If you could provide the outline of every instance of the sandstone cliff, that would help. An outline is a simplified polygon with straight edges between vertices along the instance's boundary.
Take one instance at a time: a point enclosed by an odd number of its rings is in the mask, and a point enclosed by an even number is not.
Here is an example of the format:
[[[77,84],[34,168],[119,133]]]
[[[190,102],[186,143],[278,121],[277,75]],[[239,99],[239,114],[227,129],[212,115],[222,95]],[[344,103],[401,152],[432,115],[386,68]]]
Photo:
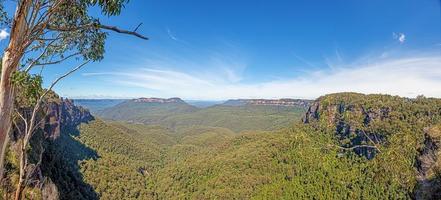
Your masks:
[[[307,108],[310,104],[312,102],[311,100],[297,99],[233,99],[235,100],[230,100],[226,101],[223,105],[235,106],[250,105],[257,105],[276,106],[294,106],[303,107]]]

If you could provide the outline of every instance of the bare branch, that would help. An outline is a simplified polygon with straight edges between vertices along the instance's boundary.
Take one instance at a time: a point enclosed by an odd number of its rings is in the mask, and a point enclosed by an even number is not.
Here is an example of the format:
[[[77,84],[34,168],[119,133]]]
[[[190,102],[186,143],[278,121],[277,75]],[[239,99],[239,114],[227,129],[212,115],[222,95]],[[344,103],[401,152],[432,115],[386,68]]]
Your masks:
[[[382,151],[378,148],[377,143],[372,140],[365,132],[366,131],[362,131],[362,132],[368,139],[372,144],[373,142],[373,144],[378,151],[380,152]]]
[[[17,124],[15,120],[13,122],[14,125],[18,131],[20,135],[23,135],[23,132]]]
[[[358,148],[373,148],[379,151],[380,152],[381,152],[377,146],[367,145],[357,145],[350,147],[344,147],[337,145],[331,145],[333,146],[341,149],[348,150],[352,150]]]
[[[37,129],[39,126],[40,128],[40,126],[45,120],[43,117],[38,123],[33,126],[31,130],[29,130],[30,137],[28,138],[31,138],[34,133]]]
[[[148,37],[146,37],[136,32],[137,28],[138,29],[141,24],[139,25],[138,26],[135,30],[135,31],[129,31],[121,29],[119,29],[119,28],[115,26],[111,26],[99,24],[99,28],[113,31],[119,33],[133,35],[139,38],[146,40],[148,40]]]
[[[40,144],[40,148],[39,159],[37,163],[33,166],[32,170],[33,171],[27,174],[30,176],[32,176],[39,167],[41,166],[43,158],[43,153],[44,155],[45,150],[43,146],[43,142],[41,140]],[[31,179],[27,178],[27,182],[28,181]]]
[[[132,31],[135,32],[139,29],[138,28],[144,23],[141,23]]]
[[[123,29],[121,29],[115,26],[104,25],[99,23],[89,23],[91,24],[86,24],[78,26],[72,27],[57,27],[48,25],[47,28],[47,29],[55,31],[60,31],[65,32],[82,30],[82,29],[95,27],[101,29],[113,31],[119,33],[125,34],[132,35],[145,40],[148,40],[148,37],[145,36],[140,34],[137,32],[136,31],[142,23],[137,26],[134,31],[130,31]]]
[[[82,68],[82,67],[90,62],[90,60],[88,60],[86,61],[74,68],[69,71],[63,75],[57,78],[50,86],[47,90],[44,95],[42,95],[40,99],[43,99],[46,94],[47,96],[47,94],[59,81],[73,73],[78,70]]]
[[[16,112],[20,118],[21,118],[25,125],[25,134],[28,130],[28,122],[27,121],[21,113],[17,110],[16,111]]]
[[[30,122],[29,129],[28,127],[28,132],[25,136],[24,140],[25,144],[26,145],[32,135],[32,132],[35,128],[35,121],[36,115],[39,109],[42,102],[45,97],[53,88],[59,81],[73,73],[81,68],[85,65],[91,61],[86,61],[72,69],[63,75],[57,78],[50,86],[40,97],[35,105],[34,110],[33,108],[32,116]]]

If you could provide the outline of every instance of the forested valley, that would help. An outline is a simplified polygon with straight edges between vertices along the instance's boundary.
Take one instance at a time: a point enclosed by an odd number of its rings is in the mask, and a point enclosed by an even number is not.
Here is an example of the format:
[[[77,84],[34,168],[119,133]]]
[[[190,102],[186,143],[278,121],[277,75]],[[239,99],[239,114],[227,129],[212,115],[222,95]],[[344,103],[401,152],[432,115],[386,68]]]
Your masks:
[[[57,136],[49,142],[43,155],[50,161],[42,165],[42,174],[54,189],[27,188],[26,195],[35,198],[40,195],[58,195],[62,199],[282,199],[437,199],[440,193],[439,164],[439,151],[441,128],[441,100],[422,97],[412,99],[386,95],[366,95],[354,93],[337,93],[323,96],[314,101],[304,100],[305,104],[289,106],[261,105],[236,105],[222,104],[200,109],[183,101],[167,103],[147,102],[128,100],[97,111],[94,116],[68,99],[58,102],[62,109],[61,119],[77,121],[68,126],[63,125]],[[14,171],[17,167],[16,156],[11,151],[8,155],[8,175],[12,184],[15,180]]]

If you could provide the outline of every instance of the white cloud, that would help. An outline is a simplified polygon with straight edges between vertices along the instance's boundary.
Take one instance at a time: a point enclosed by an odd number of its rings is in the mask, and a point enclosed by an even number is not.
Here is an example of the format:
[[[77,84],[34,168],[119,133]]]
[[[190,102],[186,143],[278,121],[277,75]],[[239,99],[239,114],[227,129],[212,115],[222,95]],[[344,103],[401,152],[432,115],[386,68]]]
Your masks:
[[[176,37],[174,33],[168,28],[166,28],[167,34],[169,37],[171,39],[177,42],[186,43],[186,42]]]
[[[315,68],[315,66],[313,64],[302,57],[301,57],[294,53],[295,54],[293,54],[295,58],[296,58],[303,63],[309,66],[310,67]]]
[[[0,41],[6,39],[10,34],[5,30],[7,29],[3,29],[1,30],[0,31]]]
[[[220,73],[214,70],[210,73],[199,73],[171,70],[143,68],[126,72],[96,73],[82,74],[92,76],[110,76],[114,83],[126,86],[157,91],[164,97],[176,96],[187,99],[219,99],[242,98],[280,98],[284,97],[307,98],[315,98],[325,94],[348,91],[366,93],[380,93],[412,97],[421,94],[433,97],[441,97],[441,57],[437,55],[402,57],[384,60],[379,57],[377,61],[361,62],[354,64],[335,66],[330,70],[326,71],[322,70],[311,71],[305,75],[280,80],[252,83],[244,83],[240,81],[232,81],[231,74],[235,70],[225,73]],[[142,96],[142,94],[133,94],[137,95]]]
[[[394,39],[398,40],[398,42],[402,44],[404,43],[406,39],[406,35],[403,33],[394,33],[396,32],[392,33]]]
[[[167,30],[167,33],[169,37],[173,40],[178,41],[178,39],[172,34],[170,29],[169,28],[165,29]]]

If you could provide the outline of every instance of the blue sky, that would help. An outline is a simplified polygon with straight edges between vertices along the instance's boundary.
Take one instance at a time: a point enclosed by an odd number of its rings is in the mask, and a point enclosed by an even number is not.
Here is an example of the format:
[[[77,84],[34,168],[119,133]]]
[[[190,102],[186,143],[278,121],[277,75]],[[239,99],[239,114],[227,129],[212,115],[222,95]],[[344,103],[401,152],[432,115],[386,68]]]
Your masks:
[[[138,31],[150,37],[149,42],[125,35],[110,33],[106,45],[106,53],[104,61],[90,64],[59,84],[55,90],[63,96],[77,98],[103,98],[172,97],[176,96],[186,99],[203,99],[208,100],[238,98],[314,98],[329,93],[347,91],[370,93],[385,93],[413,97],[419,94],[441,98],[441,6],[439,0],[422,0],[316,1],[276,1],[240,0],[217,1],[195,0],[190,1],[148,0],[132,0],[120,16],[101,19],[104,23],[117,25],[122,28],[133,29],[139,22],[144,23]],[[47,84],[75,62],[69,62],[62,65],[48,67],[44,73]]]

